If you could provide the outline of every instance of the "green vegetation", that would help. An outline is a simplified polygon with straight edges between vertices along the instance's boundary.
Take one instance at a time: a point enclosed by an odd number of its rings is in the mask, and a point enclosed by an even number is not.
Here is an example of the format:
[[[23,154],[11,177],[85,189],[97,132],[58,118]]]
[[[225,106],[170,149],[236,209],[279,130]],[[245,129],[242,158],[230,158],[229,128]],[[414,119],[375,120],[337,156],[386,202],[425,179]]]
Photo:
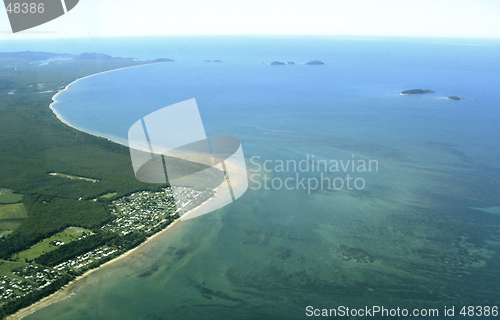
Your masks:
[[[77,240],[81,237],[92,232],[91,230],[82,228],[70,227],[61,232],[54,235],[50,237],[45,239],[26,250],[22,251],[15,255],[14,259],[20,261],[31,261],[48,252],[53,251],[57,249],[62,245]]]
[[[20,262],[16,262],[10,261],[0,260],[0,274],[5,274],[14,270],[24,265],[25,264]]]
[[[0,204],[12,204],[21,202],[22,198],[23,200],[23,195],[17,194],[7,189],[0,189]]]
[[[100,199],[112,199],[116,197],[117,195],[117,193],[115,192],[111,192],[113,193],[108,193],[101,196]]]
[[[32,245],[43,239],[63,230],[68,227],[73,226],[78,226],[92,229],[100,226],[112,218],[103,202],[82,201],[60,198],[54,198],[39,196],[30,196],[26,197],[25,204],[28,211],[28,216],[23,222],[9,237],[1,239],[0,246],[0,255],[3,259],[7,259],[13,254],[27,249]]]
[[[139,65],[145,63],[126,59],[82,60],[55,61],[47,65],[33,66],[27,60],[10,56],[10,58],[0,59],[0,65],[15,66],[18,68],[0,68],[0,78],[8,80],[15,93],[10,95],[0,90],[0,126],[2,130],[0,137],[0,181],[3,186],[25,195],[22,201],[28,212],[28,217],[10,236],[0,239],[0,258],[8,259],[13,253],[24,250],[44,238],[61,231],[70,226],[79,226],[94,229],[109,220],[111,216],[105,206],[106,198],[101,198],[96,202],[84,201],[97,198],[101,195],[112,193],[121,196],[140,190],[156,190],[161,186],[141,183],[135,179],[132,169],[127,148],[104,139],[89,135],[73,129],[60,122],[48,107],[51,101],[51,95],[34,94],[41,86],[45,90],[58,90],[76,79],[86,75],[127,66]],[[98,179],[100,183],[92,183],[79,179],[59,179],[48,174],[54,172],[62,172],[70,176]],[[8,201],[19,200],[11,193],[0,196]]]
[[[87,270],[96,267],[145,241],[147,237],[161,230],[178,218],[177,205],[186,208],[201,202],[213,193],[213,189],[224,180],[223,171],[196,163],[171,159],[171,163],[190,186],[188,175],[203,171],[206,186],[197,191],[192,186],[184,188],[182,200],[171,197],[165,184],[146,184],[138,181],[133,172],[128,148],[98,137],[83,133],[63,124],[48,107],[53,94],[78,78],[99,72],[147,63],[124,59],[115,59],[99,54],[80,55],[78,59],[54,61],[48,64],[36,64],[37,59],[53,55],[37,52],[0,54],[0,126],[2,130],[0,141],[0,237],[0,318],[27,306],[53,292]]]
[[[14,203],[12,204],[0,205],[0,237],[6,236],[19,227],[27,217],[27,212],[24,204],[20,203]]]
[[[1,306],[0,313],[0,317],[4,317],[13,313],[25,307],[27,307],[41,299],[55,292],[65,285],[69,283],[74,277],[68,274],[63,274],[62,276],[57,278],[49,285],[38,290],[33,291],[26,296],[20,299],[13,300]]]
[[[48,266],[54,266],[65,261],[73,258],[79,255],[90,251],[108,243],[113,239],[116,238],[116,235],[109,233],[101,232],[95,235],[87,237],[82,240],[78,241],[71,242],[65,245],[59,247],[58,250],[52,251],[47,252],[40,256],[35,260],[36,263]]]
[[[24,219],[27,217],[27,213],[24,204],[20,203],[13,203],[15,204],[1,205],[0,206],[0,222],[3,220],[7,220]]]
[[[76,176],[67,174],[59,173],[49,173],[49,175],[54,176],[61,177],[69,179],[75,179],[87,181],[95,183],[99,182],[99,180],[90,178]]]
[[[100,231],[100,227],[116,218],[110,212],[108,203],[112,200],[142,190],[158,191],[166,186],[141,183],[136,180],[131,166],[128,148],[100,138],[80,132],[61,123],[48,107],[53,94],[78,78],[99,72],[148,63],[126,59],[101,59],[96,55],[91,59],[60,60],[44,65],[38,65],[31,63],[46,54],[25,53],[21,54],[0,54],[0,126],[2,130],[0,137],[0,216],[0,260],[0,277],[6,281],[17,277],[12,272],[19,267],[45,270],[37,264],[52,265],[103,244],[110,246],[109,254],[102,253],[102,259],[89,264],[87,268],[94,267],[145,240],[145,235],[139,232],[121,236]],[[0,318],[30,304],[55,291],[75,277],[65,272],[54,278],[37,270],[47,281],[47,285],[42,287],[28,279],[18,278],[19,283],[26,291],[22,298],[9,299],[10,294],[5,284],[0,292]],[[95,233],[76,242],[76,237],[81,230]],[[67,244],[56,246],[56,239]],[[22,262],[35,259],[38,264]],[[62,173],[56,177],[49,173]],[[6,261],[17,258],[22,261]],[[69,227],[86,228],[77,230]],[[41,90],[48,93],[39,94]]]

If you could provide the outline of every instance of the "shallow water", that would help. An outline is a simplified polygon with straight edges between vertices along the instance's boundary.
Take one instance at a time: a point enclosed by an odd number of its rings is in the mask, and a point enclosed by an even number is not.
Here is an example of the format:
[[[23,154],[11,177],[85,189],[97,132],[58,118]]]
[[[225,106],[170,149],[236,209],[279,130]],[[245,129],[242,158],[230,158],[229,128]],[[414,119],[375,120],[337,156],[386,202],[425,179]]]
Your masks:
[[[468,45],[476,40],[377,39],[311,38],[254,39],[214,38],[210,41],[183,39],[145,42],[135,55],[164,56],[170,51],[178,53],[177,62],[127,69],[83,79],[58,96],[57,110],[71,125],[124,142],[129,126],[143,116],[164,106],[195,97],[208,135],[228,135],[240,138],[247,161],[247,169],[253,180],[246,194],[229,206],[196,219],[183,222],[133,255],[133,259],[96,272],[78,285],[73,296],[26,317],[30,319],[305,319],[307,305],[321,308],[379,306],[407,308],[439,308],[469,305],[498,305],[500,266],[500,216],[473,208],[499,207],[499,112],[498,97],[499,72],[498,42],[481,40],[481,46]],[[375,160],[378,171],[316,172],[265,172],[257,168],[267,160],[305,161],[313,157],[318,160]],[[310,190],[295,186],[292,190],[263,187],[264,173],[276,182],[298,177],[308,179],[359,177],[366,183],[363,189],[331,188]],[[268,66],[272,60],[303,62],[316,59],[326,61],[326,66]],[[400,91],[413,88],[432,89],[437,93],[421,96],[399,96]],[[121,56],[133,56],[129,45],[115,42],[114,51],[126,50]],[[474,100],[451,101],[444,98],[449,95],[469,97]],[[224,63],[204,63],[204,59],[222,59]]]

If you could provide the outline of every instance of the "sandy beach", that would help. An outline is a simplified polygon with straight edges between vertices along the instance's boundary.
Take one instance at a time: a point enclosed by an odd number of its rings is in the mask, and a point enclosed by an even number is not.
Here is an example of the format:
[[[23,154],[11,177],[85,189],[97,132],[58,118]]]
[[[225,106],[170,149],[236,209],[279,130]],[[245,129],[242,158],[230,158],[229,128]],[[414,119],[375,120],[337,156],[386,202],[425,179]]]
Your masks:
[[[119,262],[123,262],[127,259],[132,259],[135,255],[139,255],[144,246],[151,243],[169,230],[181,224],[182,219],[178,218],[164,229],[157,233],[151,236],[145,241],[138,246],[107,262],[94,269],[89,270],[80,276],[77,277],[59,290],[35,303],[7,317],[6,320],[14,320],[21,319],[31,314],[52,304],[65,299],[70,296],[73,291],[81,280],[87,277],[93,273],[100,270],[111,266]],[[225,191],[220,186],[214,190],[215,195],[196,207],[185,213],[185,215],[191,215],[201,211],[208,212],[221,207],[220,193]],[[233,184],[241,184],[242,180],[235,180]],[[229,164],[232,168],[235,164]]]
[[[155,234],[146,240],[145,242],[133,249],[128,251],[121,255],[105,263],[97,268],[89,270],[82,275],[77,277],[54,293],[46,297],[27,307],[22,309],[6,318],[10,320],[17,319],[21,319],[30,314],[51,304],[64,299],[70,295],[72,289],[77,282],[103,267],[110,265],[125,258],[137,250],[146,243],[173,226],[181,220],[177,219],[165,229]],[[67,85],[62,89],[57,91],[57,93],[52,97],[52,101],[49,105],[49,107],[59,120],[63,123],[77,130],[84,132],[86,132],[80,128],[74,126],[69,123],[55,110],[53,106],[57,101],[57,96],[62,92],[68,89],[73,84],[81,80],[97,75],[124,69],[142,66],[144,65],[136,65],[138,66],[133,66],[104,71],[79,78]],[[115,141],[105,138],[119,144],[126,145],[123,141]]]
[[[89,270],[76,278],[56,292],[25,308],[20,310],[14,314],[7,317],[7,320],[21,319],[37,311],[57,302],[69,297],[80,281],[95,272],[119,262],[125,262],[125,260],[132,258],[135,254],[139,254],[144,245],[149,244],[173,228],[180,225],[183,220],[182,217],[177,219],[161,231],[151,236],[144,242],[138,246],[109,261],[94,269]],[[228,204],[224,199],[228,199],[225,196],[228,191],[224,186],[225,180],[221,185],[214,190],[214,196],[182,215],[187,216],[195,217],[205,213],[210,212]],[[226,166],[232,171],[238,173],[238,176],[231,180],[232,188],[246,188],[247,183],[242,178],[244,174],[235,162],[226,161]]]
[[[70,295],[75,288],[78,282],[87,277],[91,274],[97,271],[110,266],[118,262],[124,262],[127,258],[131,258],[134,254],[138,254],[145,244],[151,243],[161,235],[165,234],[167,231],[180,224],[181,219],[177,219],[161,231],[151,236],[144,242],[138,246],[109,261],[94,269],[89,270],[76,278],[56,292],[25,308],[20,310],[14,314],[7,317],[7,320],[21,319],[37,311],[66,298]],[[192,210],[193,211],[198,209],[201,207],[210,206],[215,196],[214,196]]]
[[[56,292],[25,308],[20,310],[14,314],[7,317],[6,320],[14,320],[21,319],[31,314],[52,304],[65,299],[70,296],[73,291],[82,280],[95,272],[120,262],[125,262],[130,259],[135,255],[140,254],[141,249],[147,244],[150,244],[173,228],[177,226],[181,225],[181,221],[186,220],[181,218],[177,219],[161,231],[151,236],[144,242],[138,246],[109,261],[94,269],[89,270],[76,278]],[[214,195],[198,206],[183,214],[183,216],[191,218],[210,212],[228,204],[226,200],[228,191],[224,181],[221,185],[214,190]],[[226,166],[232,171],[238,173],[238,178],[232,179],[231,182],[233,188],[246,188],[246,182],[241,179],[243,173],[236,163],[230,161],[226,161]]]
[[[68,126],[73,128],[79,131],[83,132],[99,137],[103,138],[108,140],[128,147],[128,144],[126,140],[115,137],[112,138],[106,137],[101,134],[97,132],[89,132],[70,123],[63,118],[57,111],[54,107],[54,104],[58,102],[57,99],[58,95],[65,91],[72,85],[84,79],[103,74],[120,70],[145,66],[153,64],[161,63],[163,62],[156,62],[154,63],[148,63],[139,65],[131,66],[110,70],[97,73],[86,76],[79,78],[67,85],[62,89],[57,91],[57,93],[52,97],[52,101],[49,105],[49,107],[55,115],[60,121]]]

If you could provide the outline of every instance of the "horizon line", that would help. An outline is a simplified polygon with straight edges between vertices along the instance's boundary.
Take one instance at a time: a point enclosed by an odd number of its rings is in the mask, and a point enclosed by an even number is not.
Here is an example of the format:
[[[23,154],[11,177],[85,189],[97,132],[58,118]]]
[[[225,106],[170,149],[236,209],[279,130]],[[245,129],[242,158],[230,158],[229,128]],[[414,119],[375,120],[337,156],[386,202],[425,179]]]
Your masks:
[[[500,40],[500,36],[496,37],[492,36],[478,36],[428,35],[381,35],[368,34],[364,35],[360,34],[248,34],[244,33],[240,34],[209,34],[198,33],[194,34],[165,34],[161,35],[157,34],[135,35],[108,35],[86,36],[71,35],[58,37],[28,38],[16,37],[10,38],[0,37],[0,41],[7,40],[45,40],[68,39],[85,39],[108,38],[135,38],[158,37],[334,37],[379,38],[422,38],[445,39],[467,39]],[[16,36],[21,35],[51,34],[58,33],[55,31],[42,31],[32,32],[34,31],[20,32],[15,34],[8,31],[0,30],[0,35],[7,35],[8,33]]]

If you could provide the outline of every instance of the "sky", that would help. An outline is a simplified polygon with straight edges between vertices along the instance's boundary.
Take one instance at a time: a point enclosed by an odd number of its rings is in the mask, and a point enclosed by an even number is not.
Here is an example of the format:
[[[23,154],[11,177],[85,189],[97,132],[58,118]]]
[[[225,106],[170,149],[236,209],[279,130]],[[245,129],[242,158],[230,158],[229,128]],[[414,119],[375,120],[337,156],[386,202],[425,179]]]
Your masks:
[[[118,36],[232,34],[273,35],[340,35],[450,37],[485,38],[500,38],[500,0],[250,0],[144,0],[140,1],[124,0],[80,0],[79,4],[65,15],[39,26],[13,35],[5,9],[0,11],[0,40],[10,39],[88,37]]]

